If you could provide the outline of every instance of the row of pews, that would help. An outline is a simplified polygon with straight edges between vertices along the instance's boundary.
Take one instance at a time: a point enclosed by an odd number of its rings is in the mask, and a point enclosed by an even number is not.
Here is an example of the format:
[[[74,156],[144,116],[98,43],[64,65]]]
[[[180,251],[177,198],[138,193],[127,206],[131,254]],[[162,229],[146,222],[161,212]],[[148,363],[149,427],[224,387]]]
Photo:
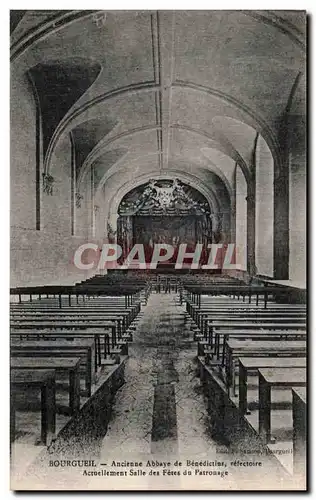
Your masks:
[[[229,398],[236,404],[240,418],[246,418],[256,430],[261,441],[264,446],[282,441],[282,437],[278,439],[274,436],[281,435],[278,428],[278,417],[281,422],[284,411],[292,407],[291,414],[292,438],[294,454],[293,470],[298,474],[305,474],[306,442],[306,304],[282,303],[279,297],[284,297],[284,288],[258,285],[250,286],[229,278],[223,279],[218,278],[207,282],[196,279],[182,284],[182,300],[185,304],[187,321],[191,324],[198,347],[198,359],[200,370],[200,375],[206,395],[212,398],[208,385],[209,376],[217,377],[221,382]]]
[[[17,435],[16,422],[16,412],[28,413],[28,393],[30,401],[35,394],[40,396],[41,426],[40,442],[49,446],[56,436],[56,415],[60,412],[69,416],[77,415],[83,404],[90,398],[101,379],[123,361],[128,355],[128,344],[131,340],[140,314],[142,304],[146,304],[151,290],[150,284],[143,280],[102,276],[96,277],[71,287],[23,287],[11,289],[10,316],[10,349],[11,417],[10,438],[12,443]]]

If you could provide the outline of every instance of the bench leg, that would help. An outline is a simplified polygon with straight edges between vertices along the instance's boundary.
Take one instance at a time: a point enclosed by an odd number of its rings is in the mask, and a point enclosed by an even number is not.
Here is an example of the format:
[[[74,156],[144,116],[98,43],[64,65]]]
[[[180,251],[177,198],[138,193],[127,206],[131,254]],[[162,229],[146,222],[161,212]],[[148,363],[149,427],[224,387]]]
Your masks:
[[[202,346],[200,342],[198,342],[198,356],[203,356],[204,354],[204,349],[203,344]]]
[[[69,404],[71,412],[74,413],[78,412],[80,408],[80,375],[79,368],[79,364],[76,369],[70,370],[69,375]]]
[[[97,366],[101,366],[101,347],[100,336],[101,335],[97,334],[95,336],[95,356],[96,364]]]
[[[86,380],[85,380],[87,396],[90,397],[91,395],[91,391],[93,376],[94,375],[92,359],[92,349],[88,349],[87,357],[86,360],[87,364],[86,369]]]
[[[128,343],[126,342],[122,344],[121,347],[121,354],[124,355],[128,355]]]
[[[245,415],[247,412],[247,371],[243,365],[239,361],[239,408],[242,415]]]
[[[199,374],[201,383],[203,386],[204,384],[205,379],[204,374],[204,368],[202,363],[200,363],[200,376]]]
[[[307,435],[306,422],[306,408],[301,406],[296,400],[295,394],[292,395],[293,401],[292,407],[293,423],[293,471],[296,477],[299,478],[306,476],[306,439]]]
[[[266,383],[265,379],[259,374],[259,435],[263,440],[266,445],[270,441],[271,431],[271,389],[270,385]]]
[[[234,359],[232,353],[229,351],[227,356],[225,360],[225,372],[226,386],[228,393],[232,384],[232,380],[234,367]]]
[[[232,380],[232,394],[234,398],[236,395],[236,363],[234,358],[233,363]]]
[[[15,427],[16,419],[16,413],[15,396],[13,392],[12,392],[10,396],[10,444],[14,441],[15,437],[15,433],[16,431]]]
[[[228,340],[228,336],[224,334],[223,338],[222,351],[222,365],[223,367],[225,362],[226,346],[226,341]]]
[[[41,439],[44,444],[48,446],[50,445],[55,435],[56,419],[56,412],[55,389],[55,380],[53,379],[43,386],[41,390]]]
[[[98,367],[98,348],[97,335],[95,335],[94,338],[94,357],[95,373],[97,373]]]

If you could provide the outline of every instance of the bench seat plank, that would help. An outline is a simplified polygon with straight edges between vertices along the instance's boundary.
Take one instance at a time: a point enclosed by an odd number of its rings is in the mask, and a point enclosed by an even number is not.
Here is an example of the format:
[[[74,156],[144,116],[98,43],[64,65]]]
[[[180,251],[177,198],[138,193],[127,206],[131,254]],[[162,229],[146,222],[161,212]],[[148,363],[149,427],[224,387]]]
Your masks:
[[[242,357],[238,359],[239,364],[239,368],[238,372],[239,376],[239,408],[242,414],[247,413],[247,379],[249,370],[256,370],[258,374],[258,368],[281,368],[294,367],[292,368],[306,367],[306,358],[290,357],[285,358],[279,357]],[[235,374],[233,374],[233,375],[235,379]]]
[[[293,414],[293,467],[294,473],[298,478],[306,476],[306,463],[307,453],[306,446],[307,430],[306,426],[307,422],[307,395],[305,387],[299,387],[295,388],[292,388]]]
[[[53,341],[45,340],[30,341],[30,340],[23,341],[18,339],[12,338],[10,344],[10,353],[16,356],[18,352],[21,355],[26,356],[31,352],[36,356],[49,356],[49,355],[61,357],[65,356],[73,357],[77,353],[82,352],[86,360],[85,381],[87,396],[90,397],[91,393],[92,385],[95,381],[98,366],[95,355],[95,343],[93,339],[74,339],[68,340],[58,339]]]
[[[274,387],[278,387],[289,388],[299,386],[304,386],[306,383],[306,368],[261,368],[257,371],[259,372],[259,434],[265,444],[271,440],[271,389]]]
[[[30,388],[41,391],[41,440],[44,445],[50,445],[55,436],[56,424],[56,411],[55,388],[55,370],[36,370],[28,369],[18,370],[12,369],[10,373],[10,384],[11,388],[10,403],[10,443],[14,442],[16,430],[15,420],[16,412],[16,404],[15,400],[16,396],[16,390],[19,388]]]
[[[285,356],[306,357],[306,342],[301,340],[285,340],[287,341],[269,340],[261,341],[254,340],[247,342],[235,339],[231,339],[226,342],[226,353],[224,363],[226,384],[228,389],[232,386],[234,378],[235,368],[235,364],[238,358],[241,357]]]
[[[306,323],[306,314],[304,313],[273,312],[265,311],[264,313],[254,312],[239,312],[232,309],[229,312],[229,323],[233,320],[236,321],[240,320],[241,321],[249,321],[251,320],[255,322],[268,323],[276,322],[279,323],[297,323],[302,324]],[[201,328],[202,332],[206,332],[210,326],[213,326],[213,323],[217,321],[227,320],[227,312],[223,312],[219,313],[217,311],[212,315],[208,314],[204,314],[198,315],[197,320],[197,325]]]
[[[289,339],[293,340],[298,339],[298,340],[306,337],[306,331],[301,329],[299,326],[295,329],[281,329],[277,328],[272,330],[263,328],[259,329],[240,329],[236,328],[229,330],[216,330],[212,333],[210,333],[208,339],[204,343],[205,346],[209,345],[212,351],[214,350],[214,354],[219,360],[220,354],[221,339],[222,341],[222,355],[223,363],[225,358],[227,343],[229,339],[237,338],[245,340],[274,340],[281,339],[285,340]],[[203,344],[203,341],[199,341],[198,347],[199,349],[199,344]],[[216,339],[213,341],[213,336]]]
[[[11,357],[10,364],[11,369],[19,370],[30,369],[34,370],[41,369],[53,369],[57,372],[69,372],[69,406],[72,413],[76,413],[80,408],[80,375],[79,368],[81,361],[81,359],[77,357],[71,358],[52,358],[42,357],[44,358],[36,357]]]

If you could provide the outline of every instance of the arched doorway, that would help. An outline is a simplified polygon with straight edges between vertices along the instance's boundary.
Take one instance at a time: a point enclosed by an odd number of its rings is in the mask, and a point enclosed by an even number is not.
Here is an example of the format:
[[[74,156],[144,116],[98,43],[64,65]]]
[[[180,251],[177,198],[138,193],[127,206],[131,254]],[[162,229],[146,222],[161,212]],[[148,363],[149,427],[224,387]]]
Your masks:
[[[197,243],[202,244],[206,251],[208,244],[220,241],[221,225],[220,216],[212,213],[210,205],[204,195],[194,188],[176,179],[154,179],[133,189],[125,195],[119,204],[117,226],[117,242],[122,248],[122,258],[126,257],[131,249],[136,244],[144,244],[146,262],[150,262],[155,244],[168,244],[174,247],[173,257],[162,265],[167,266],[175,262],[177,257],[177,250],[181,244],[187,244],[187,251],[193,251]],[[207,262],[207,251],[201,255],[201,264]]]

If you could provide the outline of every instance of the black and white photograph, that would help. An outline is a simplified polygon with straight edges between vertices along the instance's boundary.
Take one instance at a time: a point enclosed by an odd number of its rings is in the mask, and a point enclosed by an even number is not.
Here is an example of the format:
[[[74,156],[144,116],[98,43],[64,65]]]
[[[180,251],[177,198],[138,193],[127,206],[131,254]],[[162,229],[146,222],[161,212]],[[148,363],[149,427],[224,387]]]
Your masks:
[[[308,13],[302,10],[264,10],[219,10],[193,10],[122,9],[104,2],[104,10],[8,10],[10,27],[10,251],[9,333],[9,384],[10,410],[9,435],[10,489],[14,491],[194,492],[307,491],[308,470],[307,409],[308,389],[307,258],[307,133]]]

